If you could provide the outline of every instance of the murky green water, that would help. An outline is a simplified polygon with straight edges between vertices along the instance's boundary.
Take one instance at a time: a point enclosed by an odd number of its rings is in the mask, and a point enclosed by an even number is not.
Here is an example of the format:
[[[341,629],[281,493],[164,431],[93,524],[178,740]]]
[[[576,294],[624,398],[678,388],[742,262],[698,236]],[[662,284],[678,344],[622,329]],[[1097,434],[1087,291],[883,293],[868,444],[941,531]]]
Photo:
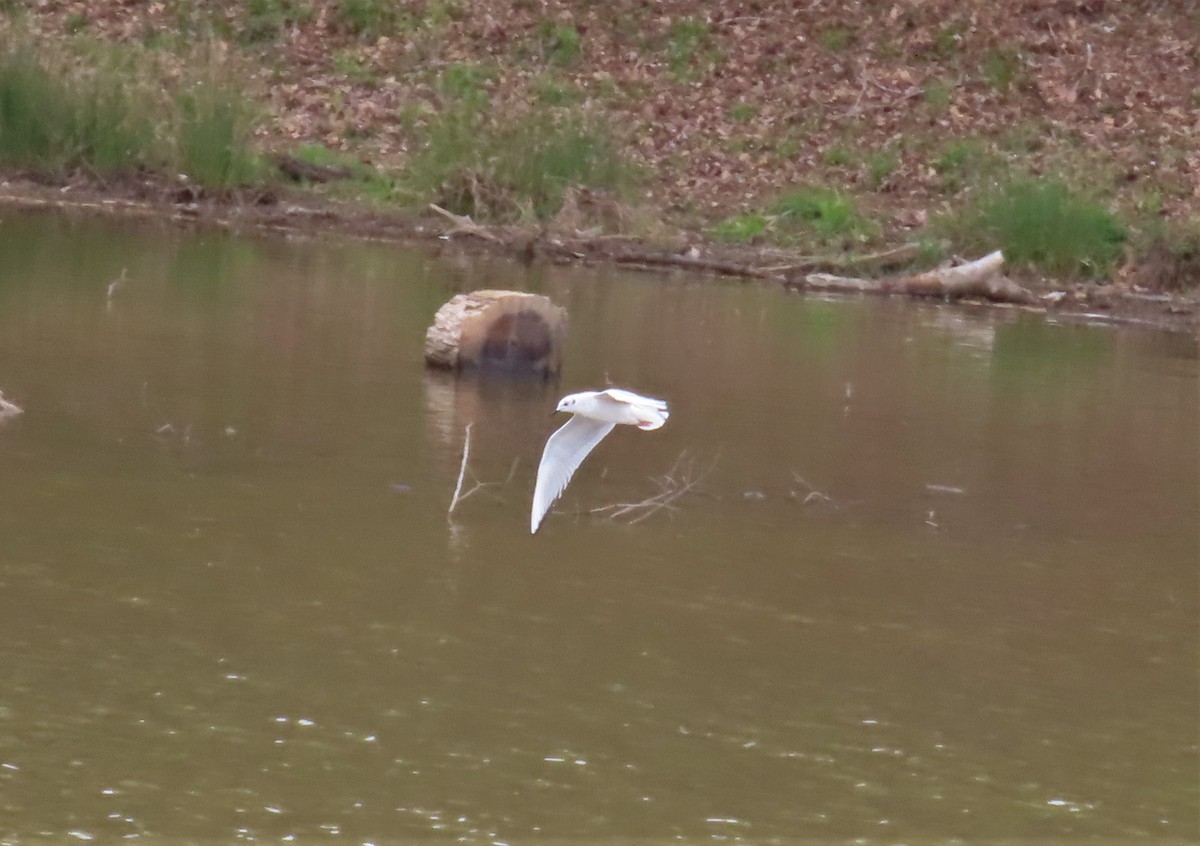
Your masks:
[[[0,425],[0,843],[135,836],[155,841],[438,842],[968,842],[1189,842],[1198,824],[1200,392],[1194,339],[1145,332],[977,317],[901,303],[806,300],[769,288],[435,258],[394,248],[195,235],[6,214],[0,225],[0,387],[27,412]],[[420,345],[433,311],[455,290],[509,286],[545,291],[571,311],[565,378],[557,386],[457,383],[423,372]],[[527,534],[533,472],[558,394],[604,384],[605,379],[672,401],[672,421],[659,432],[616,431],[588,460],[537,538]],[[672,467],[676,481],[702,477],[696,492],[632,525],[588,510],[647,497]],[[466,423],[474,421],[470,467],[486,483],[446,518]]]

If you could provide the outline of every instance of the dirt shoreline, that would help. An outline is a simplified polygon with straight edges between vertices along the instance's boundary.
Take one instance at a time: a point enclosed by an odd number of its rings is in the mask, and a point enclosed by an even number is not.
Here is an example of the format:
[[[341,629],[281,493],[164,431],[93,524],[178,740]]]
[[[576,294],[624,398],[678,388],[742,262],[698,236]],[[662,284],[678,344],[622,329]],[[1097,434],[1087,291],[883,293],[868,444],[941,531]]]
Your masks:
[[[666,275],[683,272],[719,279],[778,284],[804,294],[804,275],[828,269],[850,274],[858,264],[875,272],[863,275],[886,278],[887,256],[903,253],[905,245],[866,256],[801,256],[778,247],[717,244],[693,233],[681,233],[676,244],[651,244],[635,237],[570,235],[530,226],[490,226],[445,214],[381,210],[300,191],[213,198],[148,180],[101,186],[84,180],[57,186],[19,175],[0,181],[0,208],[24,212],[138,219],[188,228],[265,233],[291,237],[348,238],[419,247],[452,242],[455,248],[469,253],[506,257],[524,263],[547,261],[558,264],[607,265]],[[1195,289],[1171,293],[1147,293],[1125,285],[1049,284],[1044,279],[1019,277],[1015,280],[1035,298],[1032,304],[993,302],[970,296],[949,301],[944,297],[917,297],[894,290],[864,293],[840,292],[847,297],[880,295],[927,299],[966,309],[1012,310],[1061,320],[1134,326],[1200,335],[1200,300]]]

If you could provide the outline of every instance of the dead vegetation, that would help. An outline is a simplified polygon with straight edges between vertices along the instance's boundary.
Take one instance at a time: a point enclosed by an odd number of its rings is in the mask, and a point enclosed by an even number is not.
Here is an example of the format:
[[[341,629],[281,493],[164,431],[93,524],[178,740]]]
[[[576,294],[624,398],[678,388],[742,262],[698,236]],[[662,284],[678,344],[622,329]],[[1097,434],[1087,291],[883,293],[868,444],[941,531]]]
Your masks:
[[[501,488],[510,483],[515,475],[520,460],[514,458],[507,475],[505,479],[497,482],[486,482],[479,480],[469,466],[471,439],[471,429],[475,423],[471,422],[464,427],[464,438],[459,470],[455,486],[447,512],[448,521],[460,503],[477,493],[492,488]],[[472,485],[464,491],[463,488],[464,482],[469,475]]]
[[[529,114],[530,102],[566,106],[624,129],[623,152],[646,168],[653,204],[714,218],[763,205],[791,186],[809,183],[842,186],[865,197],[902,230],[940,207],[963,170],[982,164],[952,154],[955,141],[975,144],[978,155],[1022,161],[1032,173],[1057,170],[1064,156],[1142,191],[1159,191],[1157,215],[1195,214],[1200,181],[1196,136],[1197,4],[1192,0],[1020,0],[1014,3],[944,0],[917,3],[812,1],[800,4],[731,0],[575,4],[564,0],[356,3],[320,0],[228,3],[54,1],[28,5],[26,20],[43,41],[77,36],[151,45],[163,55],[204,37],[217,40],[248,66],[262,64],[245,89],[264,100],[262,139],[281,153],[301,142],[319,145],[386,169],[403,169],[421,148],[424,131],[463,98],[484,97],[495,114]],[[1098,153],[1093,162],[1075,154],[1083,147]]]
[[[792,478],[803,491],[792,490],[789,495],[794,499],[799,500],[800,504],[805,506],[812,505],[824,505],[830,507],[836,507],[833,499],[826,493],[816,488],[797,472],[792,471]]]
[[[613,503],[588,509],[577,514],[596,515],[609,520],[636,524],[661,512],[671,515],[679,510],[678,501],[691,494],[697,493],[700,485],[717,464],[716,458],[704,470],[697,470],[696,461],[684,450],[665,473],[649,478],[656,491],[645,498],[637,501]],[[506,478],[498,482],[483,482],[476,477],[470,465],[471,430],[474,424],[469,422],[464,429],[463,447],[455,486],[447,512],[447,518],[451,519],[457,507],[472,495],[490,488],[503,488],[513,481],[519,461],[514,459]],[[464,484],[469,479],[471,483],[464,491]]]
[[[1029,305],[1038,301],[1031,292],[1003,276],[1004,255],[997,251],[976,260],[956,265],[946,265],[926,272],[878,279],[840,276],[824,273],[808,274],[801,283],[791,283],[800,290],[805,289],[880,294],[901,293],[916,297],[934,298],[949,301],[968,298],[991,302]]]
[[[801,282],[811,273],[861,273],[873,277],[935,265],[952,253],[979,254],[1003,247],[1022,286],[1046,291],[1045,276],[1103,280],[1142,295],[1195,287],[1200,236],[1200,105],[1195,82],[1200,64],[1200,4],[1193,0],[1067,0],[777,3],[752,0],[578,3],[513,0],[363,2],[277,0],[225,4],[50,0],[23,6],[0,21],[0,36],[21,28],[46,52],[81,55],[97,43],[129,47],[153,59],[162,80],[184,77],[200,43],[236,71],[237,91],[257,108],[256,143],[282,178],[305,187],[300,198],[284,183],[224,197],[254,206],[228,215],[208,207],[204,188],[105,177],[101,187],[124,201],[174,204],[181,219],[208,215],[288,227],[338,226],[367,235],[436,232],[511,252],[524,260],[595,261]],[[1047,181],[1070,189],[1068,200],[1096,213],[1097,253],[1062,257],[1001,242],[1005,221],[984,233],[973,213],[1014,178]],[[407,224],[383,220],[397,209],[407,209]],[[433,205],[434,223],[412,219]]]
[[[675,503],[683,497],[697,492],[697,488],[711,472],[716,464],[716,459],[701,471],[697,472],[695,460],[684,450],[678,457],[670,469],[660,476],[652,477],[651,481],[657,488],[656,492],[639,501],[614,503],[589,509],[586,513],[605,516],[609,520],[619,521],[624,520],[633,525],[664,511],[669,515],[679,510]]]

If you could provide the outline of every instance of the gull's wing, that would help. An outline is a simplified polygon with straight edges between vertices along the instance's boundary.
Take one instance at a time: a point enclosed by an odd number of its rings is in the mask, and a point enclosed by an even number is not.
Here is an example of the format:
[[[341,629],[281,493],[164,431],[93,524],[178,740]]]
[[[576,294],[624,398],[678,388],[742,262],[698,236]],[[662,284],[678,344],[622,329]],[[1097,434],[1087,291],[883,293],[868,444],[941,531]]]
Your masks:
[[[583,460],[606,435],[613,429],[615,424],[574,415],[570,420],[552,434],[547,441],[538,470],[531,515],[531,533],[535,533],[549,508],[560,495]]]
[[[665,410],[669,407],[666,401],[643,396],[630,391],[618,388],[609,388],[599,393],[618,402],[637,405],[645,405],[660,410]]]

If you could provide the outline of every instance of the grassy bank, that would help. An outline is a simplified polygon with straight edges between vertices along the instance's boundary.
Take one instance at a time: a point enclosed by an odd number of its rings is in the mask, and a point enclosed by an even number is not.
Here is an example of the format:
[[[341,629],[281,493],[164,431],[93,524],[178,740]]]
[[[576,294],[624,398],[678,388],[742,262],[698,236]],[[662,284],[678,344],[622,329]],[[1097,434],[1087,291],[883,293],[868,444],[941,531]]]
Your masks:
[[[1189,116],[1200,118],[1200,99],[1185,86],[1166,90],[1151,109],[1116,89],[1117,70],[1140,74],[1137,53],[1200,13],[1167,4],[1086,19],[1068,11],[1062,21],[1011,20],[980,1],[903,12],[903,22],[829,2],[793,15],[728,17],[723,6],[670,2],[658,15],[621,0],[606,15],[558,4],[429,2],[418,4],[360,0],[248,0],[223,6],[174,0],[160,4],[6,9],[0,46],[0,167],[55,181],[82,175],[114,184],[134,174],[216,198],[270,197],[293,188],[279,168],[281,157],[302,165],[286,170],[305,191],[406,213],[421,214],[430,202],[483,222],[513,223],[677,242],[681,229],[717,244],[785,247],[812,256],[870,252],[903,242],[920,241],[919,263],[999,248],[1027,273],[1082,280],[1134,279],[1147,257],[1165,268],[1156,286],[1195,284],[1200,260],[1200,185]],[[1105,43],[1108,76],[1087,75],[1093,43],[1074,34],[1049,42],[1045,28],[1064,21],[1095,36],[1113,34],[1130,62],[1118,66],[1113,38]],[[1109,145],[1094,140],[1105,132],[1129,142]],[[1146,124],[1117,134],[1117,120]],[[1179,62],[1200,64],[1185,49]]]
[[[198,185],[217,192],[252,186],[271,177],[252,140],[254,121],[251,105],[225,75],[226,71],[217,60],[197,54],[190,73],[165,86],[159,81],[170,73],[151,51],[80,41],[69,50],[48,48],[13,38],[0,51],[0,163],[9,168],[35,172],[49,178],[62,178],[77,172],[111,180],[137,173],[181,174]]]

